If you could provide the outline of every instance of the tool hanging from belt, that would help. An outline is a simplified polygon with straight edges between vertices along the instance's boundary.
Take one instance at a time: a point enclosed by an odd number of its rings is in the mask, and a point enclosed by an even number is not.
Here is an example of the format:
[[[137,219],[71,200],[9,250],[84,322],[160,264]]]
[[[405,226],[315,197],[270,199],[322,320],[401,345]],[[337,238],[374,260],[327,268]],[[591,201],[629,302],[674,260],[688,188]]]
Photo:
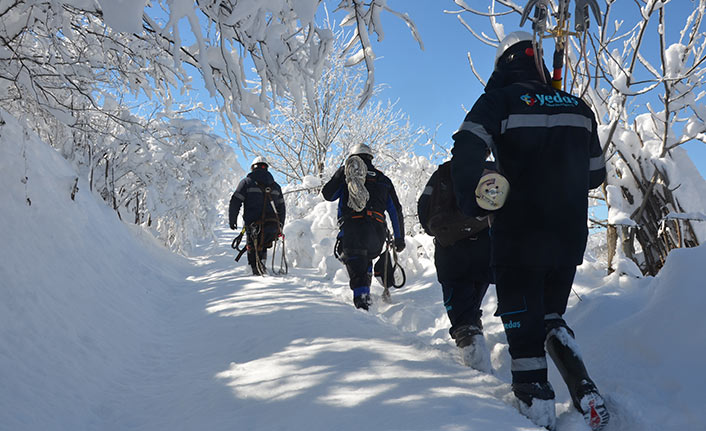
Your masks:
[[[238,253],[234,260],[237,262],[247,250],[247,245],[240,248],[239,247],[244,235],[245,235],[246,229],[244,226],[239,234],[239,235],[234,238],[231,245],[232,248],[238,251]]]
[[[374,269],[375,276],[384,288],[382,296],[383,301],[390,303],[391,299],[389,288],[393,287],[397,289],[403,287],[406,282],[406,274],[399,262],[397,252],[395,248],[393,237],[388,230],[386,240],[386,247],[376,263]]]
[[[271,194],[272,188],[268,186],[264,186],[256,182],[256,185],[262,190],[263,196],[263,206],[261,218],[251,225],[251,229],[253,232],[253,242],[255,250],[256,264],[262,275],[266,272],[266,268],[260,260],[260,252],[264,249],[270,247],[264,242],[265,229],[265,225],[274,223],[277,227],[277,233],[275,238],[271,243],[273,248],[271,264],[272,272],[281,275],[287,274],[288,270],[288,265],[286,259],[286,252],[284,238],[278,212]],[[282,249],[279,270],[275,271],[274,265],[276,249],[276,243],[282,241]],[[273,217],[267,217],[267,208],[268,201],[274,215]]]
[[[284,275],[288,273],[288,264],[286,259],[285,246],[285,237],[284,233],[280,230],[278,237],[273,244],[272,257],[272,261],[271,266],[273,273]],[[280,261],[280,266],[277,272],[274,267],[277,244],[280,240],[282,244],[282,251]]]

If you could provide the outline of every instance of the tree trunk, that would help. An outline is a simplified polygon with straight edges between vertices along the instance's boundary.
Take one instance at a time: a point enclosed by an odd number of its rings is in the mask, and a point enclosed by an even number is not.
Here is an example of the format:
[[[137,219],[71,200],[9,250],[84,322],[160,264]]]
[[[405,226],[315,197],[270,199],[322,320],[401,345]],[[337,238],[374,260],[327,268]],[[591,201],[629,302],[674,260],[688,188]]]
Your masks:
[[[645,187],[649,192],[648,196],[644,197],[645,201],[639,210],[633,215],[633,219],[639,226],[636,237],[643,250],[644,262],[640,267],[644,275],[656,275],[663,266],[670,251],[676,248],[687,247],[695,247],[699,245],[699,241],[689,220],[665,219],[670,212],[684,212],[669,187],[669,180],[662,172],[657,171],[658,181],[650,188]]]
[[[608,274],[612,274],[615,270],[613,266],[613,262],[616,252],[616,248],[618,236],[617,233],[617,229],[615,225],[608,225],[606,234],[607,238],[608,255],[607,259],[608,265]]]

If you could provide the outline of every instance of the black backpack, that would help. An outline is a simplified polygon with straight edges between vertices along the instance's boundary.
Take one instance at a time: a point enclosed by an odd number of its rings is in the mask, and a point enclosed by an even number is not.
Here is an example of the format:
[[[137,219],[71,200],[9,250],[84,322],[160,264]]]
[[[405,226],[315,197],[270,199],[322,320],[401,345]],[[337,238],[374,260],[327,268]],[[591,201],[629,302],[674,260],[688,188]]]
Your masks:
[[[266,248],[271,248],[274,241],[279,235],[281,231],[279,216],[273,198],[271,194],[272,186],[263,185],[256,181],[254,182],[261,190],[263,194],[263,207],[260,219],[256,220],[252,227],[256,230],[252,233],[256,235],[258,250],[260,251]]]
[[[462,239],[472,237],[489,227],[489,220],[487,216],[480,219],[463,214],[457,205],[451,175],[451,162],[449,161],[439,166],[434,183],[432,184],[433,190],[429,200],[428,229],[441,246],[449,246]]]

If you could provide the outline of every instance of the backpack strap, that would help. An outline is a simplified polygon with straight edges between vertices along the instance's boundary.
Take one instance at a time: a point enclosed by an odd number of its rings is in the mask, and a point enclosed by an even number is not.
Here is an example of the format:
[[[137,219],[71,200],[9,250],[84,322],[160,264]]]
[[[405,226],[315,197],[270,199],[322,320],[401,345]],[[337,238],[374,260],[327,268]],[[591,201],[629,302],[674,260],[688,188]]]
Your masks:
[[[439,196],[441,193],[441,189],[444,184],[445,178],[448,182],[447,187],[452,186],[449,180],[450,178],[451,162],[447,161],[438,166],[434,183],[432,185],[432,193],[430,194],[429,203],[427,207],[427,222],[431,219],[436,206],[440,205]]]
[[[275,205],[274,200],[271,193],[273,189],[269,186],[266,186],[259,183],[258,181],[254,180],[256,185],[259,187],[263,194],[263,206],[261,216],[259,222],[276,221],[279,223],[279,214]],[[267,206],[269,202],[274,214],[274,217],[267,217]]]

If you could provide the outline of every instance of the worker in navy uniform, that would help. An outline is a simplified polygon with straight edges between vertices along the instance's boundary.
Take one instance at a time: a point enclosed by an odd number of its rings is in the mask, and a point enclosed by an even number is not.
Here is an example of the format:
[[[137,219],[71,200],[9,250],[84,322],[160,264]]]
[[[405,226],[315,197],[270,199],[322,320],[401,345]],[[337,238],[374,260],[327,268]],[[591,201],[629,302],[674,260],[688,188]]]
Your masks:
[[[497,314],[503,321],[511,355],[512,389],[519,402],[520,410],[537,424],[551,429],[555,426],[554,392],[548,380],[545,348],[561,373],[571,395],[574,406],[583,414],[594,430],[602,429],[608,421],[608,412],[595,384],[589,377],[574,339],[574,334],[563,318],[577,267],[582,262],[588,235],[587,223],[588,191],[601,185],[606,175],[604,158],[599,140],[596,119],[590,107],[581,99],[551,86],[549,73],[542,60],[540,52],[534,52],[531,33],[513,32],[503,39],[498,47],[494,70],[485,88],[453,138],[452,175],[459,207],[468,215],[486,214],[479,208],[474,192],[482,173],[481,163],[490,148],[497,163],[498,172],[509,181],[509,194],[503,207],[495,212],[491,232],[491,264],[494,270],[498,300]]]
[[[482,314],[481,305],[492,278],[490,267],[490,238],[489,233],[490,221],[488,216],[459,219],[460,212],[455,202],[455,197],[450,175],[451,161],[446,161],[431,176],[418,200],[417,214],[421,225],[427,235],[434,236],[434,262],[438,280],[441,285],[444,305],[450,324],[449,334],[461,352],[462,361],[466,365],[483,372],[492,372],[489,353],[486,346],[481,318]],[[484,168],[488,170],[495,170],[495,164],[491,161],[485,161]],[[438,235],[434,225],[444,226],[443,235]]]
[[[286,217],[286,209],[280,185],[274,179],[272,175],[268,170],[269,165],[264,157],[257,156],[251,164],[251,170],[245,178],[241,180],[231,198],[229,206],[229,225],[234,231],[237,227],[237,219],[242,205],[243,207],[243,220],[247,236],[247,259],[254,275],[261,275],[265,272],[267,251],[280,233]]]
[[[371,148],[365,144],[358,144],[351,150],[345,165],[340,167],[322,189],[322,196],[329,201],[338,201],[338,218],[340,229],[339,235],[341,256],[350,278],[350,287],[353,292],[353,301],[356,308],[367,310],[372,303],[370,292],[372,276],[372,262],[381,253],[387,237],[388,228],[385,211],[389,216],[393,230],[395,250],[399,252],[405,248],[404,231],[404,221],[401,206],[394,187],[390,179],[372,165],[373,155]],[[355,178],[351,175],[347,176],[346,172],[356,172]]]

